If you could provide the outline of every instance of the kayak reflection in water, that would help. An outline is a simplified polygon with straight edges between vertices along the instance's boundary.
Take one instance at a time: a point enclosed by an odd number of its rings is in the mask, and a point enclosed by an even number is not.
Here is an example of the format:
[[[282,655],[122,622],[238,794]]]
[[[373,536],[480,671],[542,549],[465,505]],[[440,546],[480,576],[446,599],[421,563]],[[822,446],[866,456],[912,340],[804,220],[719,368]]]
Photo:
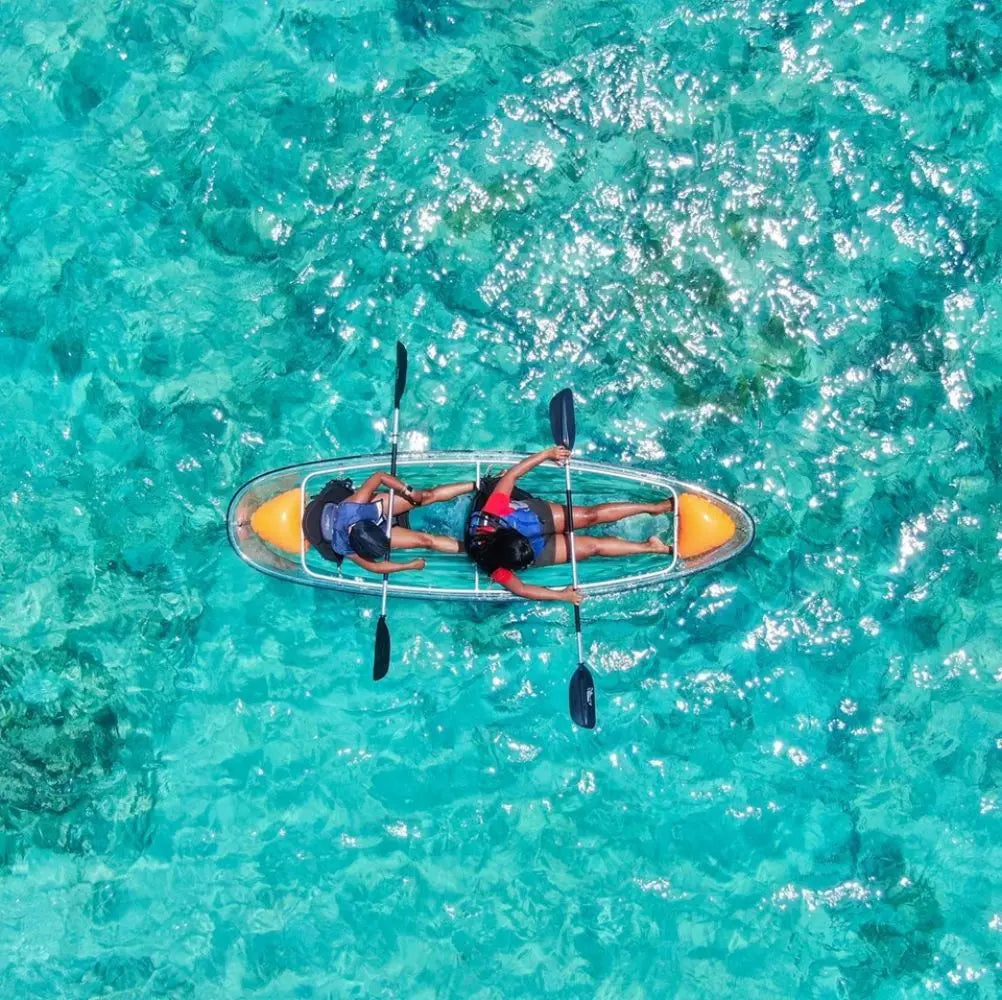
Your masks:
[[[387,517],[398,518],[416,508],[451,500],[474,489],[475,485],[472,481],[442,485],[426,489],[414,488],[389,473],[377,472],[370,475],[354,492],[344,480],[334,480],[307,505],[303,519],[304,535],[323,557],[339,563],[345,558],[379,575],[425,568],[425,560],[420,558],[404,562],[392,562],[387,559],[390,550],[422,548],[445,553],[458,553],[461,545],[455,538],[411,529],[394,522],[391,538],[387,539]],[[391,494],[386,489],[393,490],[392,512],[388,508]]]
[[[565,509],[563,505],[536,498],[516,487],[517,479],[547,460],[564,465],[572,454],[564,447],[555,446],[543,450],[512,467],[495,481],[484,481],[480,496],[490,491],[480,507],[475,501],[466,532],[466,550],[470,557],[490,578],[518,596],[538,600],[580,604],[584,595],[570,587],[554,589],[524,583],[514,572],[535,567],[569,562],[569,545],[565,530]],[[615,502],[573,508],[576,558],[579,562],[597,556],[612,557],[639,554],[672,555],[672,547],[654,535],[643,543],[616,537],[580,536],[577,529],[612,523],[637,514],[659,515],[673,512],[675,502],[670,498],[650,503]]]

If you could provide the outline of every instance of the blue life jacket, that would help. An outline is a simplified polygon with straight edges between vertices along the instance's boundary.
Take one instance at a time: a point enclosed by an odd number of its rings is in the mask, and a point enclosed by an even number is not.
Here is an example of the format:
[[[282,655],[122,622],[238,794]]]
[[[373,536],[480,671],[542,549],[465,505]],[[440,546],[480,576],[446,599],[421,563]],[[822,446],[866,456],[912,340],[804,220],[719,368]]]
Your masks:
[[[337,504],[331,503],[325,505],[321,514],[321,533],[337,555],[344,557],[354,552],[349,539],[349,532],[352,526],[360,521],[367,520],[380,524],[384,521],[378,502],[360,503],[343,501]]]
[[[538,558],[544,549],[546,541],[539,518],[526,502],[519,500],[511,500],[513,512],[503,515],[496,515],[477,510],[470,516],[470,529],[472,534],[485,528],[492,531],[501,526],[515,530],[529,541],[533,551],[533,559]]]

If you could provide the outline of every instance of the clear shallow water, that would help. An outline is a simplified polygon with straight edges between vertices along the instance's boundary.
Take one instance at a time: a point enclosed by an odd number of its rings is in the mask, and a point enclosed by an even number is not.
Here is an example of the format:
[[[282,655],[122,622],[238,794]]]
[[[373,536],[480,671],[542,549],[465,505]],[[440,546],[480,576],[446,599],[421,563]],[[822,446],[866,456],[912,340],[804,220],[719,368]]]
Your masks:
[[[423,997],[997,996],[1000,975],[999,806],[1002,754],[999,438],[999,100],[1002,24],[992,4],[749,3],[399,3],[5,4],[0,15],[0,395],[4,430],[0,695],[0,987],[13,996]],[[723,490],[753,510],[761,530],[753,553],[734,566],[663,593],[630,594],[586,606],[587,653],[599,685],[600,729],[579,733],[565,716],[573,646],[566,610],[393,606],[394,667],[386,683],[369,682],[373,608],[254,576],[226,548],[221,517],[233,488],[262,469],[332,454],[383,449],[396,336],[409,343],[413,367],[403,417],[411,447],[529,447],[543,439],[548,394],[574,383],[582,447],[596,458],[646,463]]]

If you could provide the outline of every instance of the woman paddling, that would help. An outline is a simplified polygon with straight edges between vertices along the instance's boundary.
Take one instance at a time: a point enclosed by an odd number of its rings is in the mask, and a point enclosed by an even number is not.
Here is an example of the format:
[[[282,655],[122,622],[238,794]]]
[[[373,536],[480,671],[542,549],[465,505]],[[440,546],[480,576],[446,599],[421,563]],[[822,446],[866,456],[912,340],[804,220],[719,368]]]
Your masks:
[[[352,490],[349,481],[334,480],[306,506],[303,519],[303,530],[306,537],[323,557],[340,563],[345,557],[373,573],[386,574],[407,570],[419,570],[425,568],[425,560],[420,558],[401,563],[388,561],[389,550],[423,548],[446,553],[460,552],[459,542],[454,538],[411,529],[398,521],[415,508],[450,500],[474,489],[475,484],[469,481],[438,486],[427,489],[416,489],[389,473],[377,472],[367,478],[358,489]],[[391,538],[387,539],[386,524],[389,517],[395,518]],[[390,495],[380,487],[394,490],[392,511],[388,510]]]
[[[518,596],[537,600],[581,603],[584,595],[570,587],[554,589],[524,583],[514,572],[533,567],[569,562],[569,542],[565,533],[565,509],[562,505],[535,498],[517,489],[517,479],[549,459],[562,466],[570,457],[570,451],[562,447],[549,447],[518,463],[497,480],[485,502],[471,514],[466,535],[466,552],[490,578]],[[672,548],[654,535],[643,543],[615,537],[582,536],[575,534],[575,554],[578,562],[597,556],[611,557],[638,554],[672,555]],[[643,513],[654,515],[673,512],[673,499],[649,503],[608,503],[573,508],[574,529],[616,522],[624,518]]]

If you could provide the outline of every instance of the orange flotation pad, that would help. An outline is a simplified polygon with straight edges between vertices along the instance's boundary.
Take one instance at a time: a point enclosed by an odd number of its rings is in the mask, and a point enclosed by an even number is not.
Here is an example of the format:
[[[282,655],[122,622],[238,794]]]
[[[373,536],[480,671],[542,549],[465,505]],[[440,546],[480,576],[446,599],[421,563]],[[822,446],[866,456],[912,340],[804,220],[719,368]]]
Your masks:
[[[679,498],[678,516],[679,520],[678,555],[685,559],[694,558],[722,545],[736,533],[736,525],[730,516],[718,506],[702,496],[684,493]]]
[[[287,553],[298,555],[303,543],[301,524],[301,492],[299,488],[293,488],[269,500],[256,509],[251,517],[251,526],[257,535],[271,545]],[[305,550],[310,548],[309,542],[305,541]]]

